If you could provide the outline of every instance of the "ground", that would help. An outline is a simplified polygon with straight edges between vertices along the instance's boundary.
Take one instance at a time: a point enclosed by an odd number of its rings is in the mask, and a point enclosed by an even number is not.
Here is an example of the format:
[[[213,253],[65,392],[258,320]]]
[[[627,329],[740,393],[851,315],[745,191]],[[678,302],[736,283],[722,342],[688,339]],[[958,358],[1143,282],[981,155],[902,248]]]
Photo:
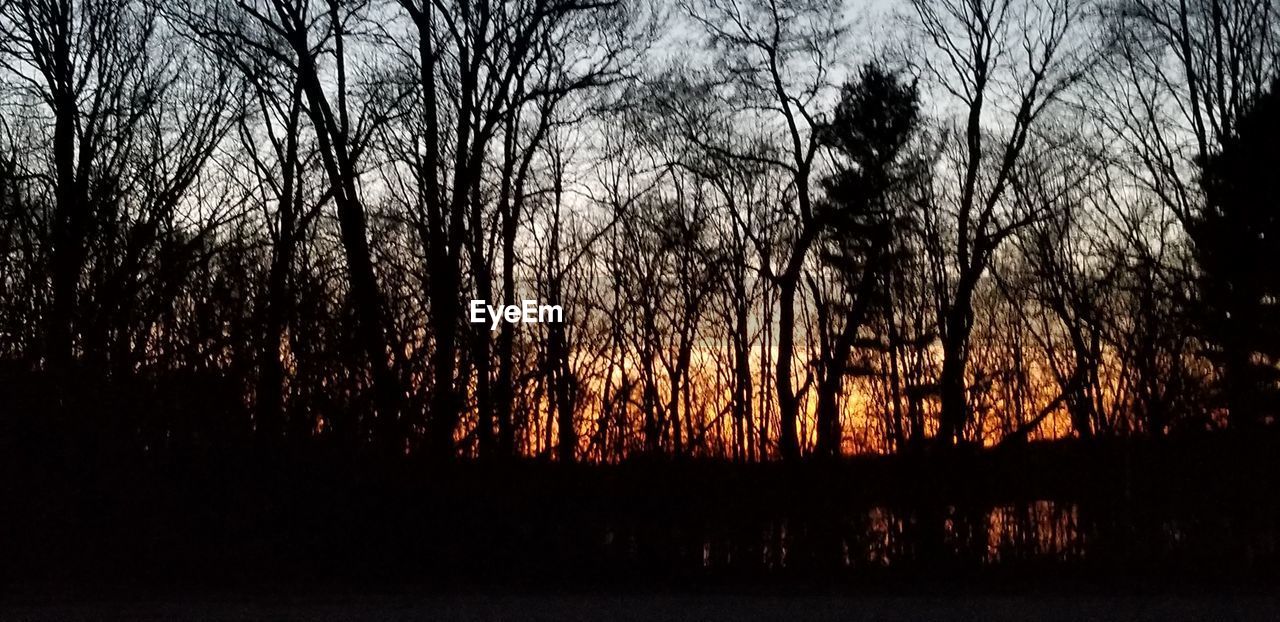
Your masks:
[[[604,620],[615,622],[634,620],[845,620],[858,621],[901,620],[1042,620],[1046,621],[1119,620],[1275,620],[1280,608],[1280,597],[1255,593],[1218,593],[1118,595],[1051,593],[1012,595],[872,595],[703,593],[699,594],[663,592],[534,594],[471,590],[454,594],[427,594],[400,590],[357,594],[336,592],[285,595],[232,593],[174,594],[137,598],[103,595],[62,600],[50,596],[19,599],[0,610],[3,620],[131,620],[305,620],[309,621],[384,620]]]

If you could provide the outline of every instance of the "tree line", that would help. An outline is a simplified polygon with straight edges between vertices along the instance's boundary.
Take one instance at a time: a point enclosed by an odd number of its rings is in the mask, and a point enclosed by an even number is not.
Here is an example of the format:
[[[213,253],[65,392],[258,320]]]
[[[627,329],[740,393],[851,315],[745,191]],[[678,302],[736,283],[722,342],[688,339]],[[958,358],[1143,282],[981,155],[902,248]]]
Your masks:
[[[0,0],[0,396],[38,424],[96,430],[139,450],[233,443],[324,443],[445,459],[530,457],[606,463],[646,455],[758,461],[1013,444],[1044,438],[1154,437],[1194,430],[1254,430],[1275,423],[1280,337],[1275,260],[1280,239],[1272,177],[1280,138],[1276,5],[1267,0],[899,0],[888,5],[825,0],[108,0]],[[519,305],[524,298],[564,308],[563,324],[470,324],[470,300]]]

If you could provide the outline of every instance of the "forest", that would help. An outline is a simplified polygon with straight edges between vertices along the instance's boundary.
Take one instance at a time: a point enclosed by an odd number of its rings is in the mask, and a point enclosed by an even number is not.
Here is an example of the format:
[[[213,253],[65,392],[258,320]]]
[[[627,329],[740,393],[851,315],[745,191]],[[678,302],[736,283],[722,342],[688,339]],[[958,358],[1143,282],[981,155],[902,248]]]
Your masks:
[[[1066,437],[1159,436],[1181,429],[1251,428],[1272,421],[1275,381],[1274,202],[1267,192],[1276,135],[1276,8],[1264,0],[1137,1],[938,0],[859,5],[813,0],[423,2],[199,2],[180,7],[136,1],[7,1],[0,15],[3,98],[0,120],[0,352],[11,393],[52,382],[62,400],[83,399],[112,414],[117,431],[139,446],[316,439],[452,458],[526,457],[610,463],[643,453],[756,461]],[[492,329],[467,322],[470,299],[517,304],[525,297],[565,307],[565,323]]]
[[[211,454],[320,464],[337,478],[355,456],[394,471],[404,486],[444,486],[430,470],[522,464],[533,470],[495,487],[554,480],[573,462],[585,477],[628,477],[627,464],[654,465],[637,489],[675,464],[750,469],[917,457],[934,468],[990,453],[1070,446],[1084,484],[1063,475],[1059,492],[1113,479],[1117,447],[1166,447],[1234,439],[1269,454],[1280,409],[1280,208],[1274,188],[1280,152],[1280,9],[1272,0],[48,0],[0,0],[0,440],[7,472],[38,463],[40,486],[7,476],[3,494],[53,499],[90,477],[103,490],[132,479],[119,464],[186,464]],[[526,300],[563,309],[562,323],[470,322],[473,301],[519,306]],[[1153,479],[1184,470],[1176,452],[1152,461]],[[32,526],[60,512],[52,501],[28,511]],[[865,485],[890,491],[902,473]],[[233,479],[257,481],[247,465]]]

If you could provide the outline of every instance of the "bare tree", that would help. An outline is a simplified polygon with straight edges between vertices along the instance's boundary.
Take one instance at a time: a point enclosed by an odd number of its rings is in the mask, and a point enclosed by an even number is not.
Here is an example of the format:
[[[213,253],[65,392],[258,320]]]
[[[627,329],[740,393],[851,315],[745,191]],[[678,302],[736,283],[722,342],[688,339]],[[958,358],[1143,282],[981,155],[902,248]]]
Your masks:
[[[971,419],[966,389],[969,350],[974,318],[974,296],[999,247],[1014,233],[1044,216],[1043,206],[1027,206],[1009,196],[1021,159],[1045,113],[1080,76],[1087,65],[1078,54],[1082,4],[1065,1],[1042,3],[1020,0],[940,1],[913,1],[919,31],[930,50],[921,66],[929,82],[962,107],[963,121],[947,135],[946,187],[937,195],[940,202],[926,208],[946,214],[945,230],[932,231],[937,292],[936,305],[943,360],[939,380],[941,403],[939,442],[949,445],[962,441]]]
[[[808,255],[821,230],[815,213],[812,180],[820,143],[815,130],[820,99],[831,90],[830,76],[844,32],[838,4],[821,0],[780,1],[776,0],[714,1],[689,5],[689,13],[706,34],[708,47],[717,54],[717,69],[724,73],[723,96],[748,113],[741,121],[757,120],[769,124],[778,141],[775,151],[736,154],[710,143],[707,148],[741,159],[762,161],[787,172],[793,201],[780,207],[791,235],[779,270],[763,265],[779,287],[778,344],[775,379],[781,419],[779,447],[784,458],[796,459],[801,452],[797,423],[801,404],[793,383],[796,299]]]

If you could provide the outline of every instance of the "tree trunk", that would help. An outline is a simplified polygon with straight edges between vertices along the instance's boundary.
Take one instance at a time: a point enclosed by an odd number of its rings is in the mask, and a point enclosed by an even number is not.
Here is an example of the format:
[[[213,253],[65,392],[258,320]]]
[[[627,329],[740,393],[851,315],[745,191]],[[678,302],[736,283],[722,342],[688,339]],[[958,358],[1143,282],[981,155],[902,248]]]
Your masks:
[[[972,295],[978,276],[971,271],[961,278],[956,297],[945,318],[945,333],[943,337],[943,367],[941,372],[939,386],[941,406],[939,438],[940,444],[949,447],[957,445],[963,441],[964,430],[970,419],[966,382],[968,347],[972,329]]]
[[[340,237],[348,269],[349,298],[357,316],[357,333],[371,370],[376,407],[375,422],[388,446],[396,448],[403,437],[399,429],[399,413],[402,396],[384,331],[382,306],[368,241],[366,216],[356,184],[358,174],[345,130],[335,117],[327,99],[310,51],[303,41],[298,47],[300,62],[299,72],[309,104],[309,114],[315,127],[321,159],[330,182],[337,211]]]

